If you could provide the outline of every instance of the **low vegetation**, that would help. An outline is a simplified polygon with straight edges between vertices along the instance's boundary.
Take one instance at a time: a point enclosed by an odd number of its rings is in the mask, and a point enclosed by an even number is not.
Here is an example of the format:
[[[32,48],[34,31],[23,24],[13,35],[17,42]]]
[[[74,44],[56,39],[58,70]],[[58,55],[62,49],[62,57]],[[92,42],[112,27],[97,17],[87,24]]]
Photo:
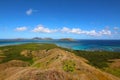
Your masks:
[[[114,75],[120,77],[120,68],[108,68],[110,67],[104,69],[105,71]]]
[[[109,60],[114,59],[120,59],[120,52],[114,52],[100,51],[93,51],[95,52],[91,51],[72,51],[78,56],[80,56],[85,58],[89,61],[88,65],[89,64],[96,67],[97,68],[99,68],[105,71],[117,76],[120,77],[120,68],[115,69],[117,68],[110,68],[110,63],[113,63],[113,61],[109,61]]]
[[[64,71],[71,72],[73,72],[75,69],[75,65],[74,61],[70,60],[65,60],[63,63],[63,67]]]
[[[7,61],[14,60],[20,60],[24,61],[29,62],[32,64],[33,62],[32,57],[26,57],[20,54],[22,52],[20,51],[27,50],[34,50],[32,51],[37,50],[41,50],[46,49],[47,50],[52,49],[58,47],[56,45],[52,44],[41,44],[35,43],[32,43],[28,44],[24,44],[18,45],[8,46],[0,47],[0,51],[1,49],[4,54],[0,54],[0,56],[4,56],[6,58],[2,58],[2,60],[0,60],[0,63],[9,62]]]
[[[88,64],[89,64],[107,72],[117,76],[120,77],[120,68],[113,68],[115,67],[110,68],[110,64],[114,62],[109,60],[116,59],[120,59],[120,52],[114,52],[98,51],[82,51],[76,50],[76,51],[64,48],[59,47],[53,44],[42,44],[34,43],[31,43],[27,44],[23,44],[19,45],[7,46],[0,47],[0,63],[3,63],[8,62],[12,60],[19,60],[27,62],[31,64],[31,65],[33,64],[35,60],[43,58],[44,57],[46,56],[43,55],[38,58],[37,57],[34,59],[32,56],[28,57],[27,57],[23,55],[21,55],[21,52],[27,50],[25,51],[29,50],[27,51],[33,51],[35,53],[34,51],[44,50],[48,51],[49,49],[58,48],[63,49],[63,50],[75,53],[75,55],[82,57],[83,57],[88,60]],[[62,69],[67,72],[75,72],[75,65],[76,67],[75,61],[71,60],[65,60],[62,65]],[[32,66],[39,68],[44,65],[40,63],[36,64]],[[53,58],[50,57],[50,60],[46,62],[47,64],[51,63]],[[59,57],[56,57],[56,61],[57,59]],[[53,62],[55,61],[54,59]],[[44,61],[46,61],[45,59]]]

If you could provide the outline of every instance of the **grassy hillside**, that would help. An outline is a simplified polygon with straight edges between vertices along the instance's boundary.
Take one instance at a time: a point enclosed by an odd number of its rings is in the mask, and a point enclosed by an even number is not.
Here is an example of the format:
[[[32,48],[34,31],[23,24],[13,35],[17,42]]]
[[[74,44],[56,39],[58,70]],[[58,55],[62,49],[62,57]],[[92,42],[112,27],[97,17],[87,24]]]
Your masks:
[[[16,45],[8,46],[0,47],[1,52],[0,56],[3,57],[6,57],[4,58],[3,58],[1,62],[0,63],[6,62],[12,60],[19,60],[26,61],[32,63],[33,62],[31,57],[27,57],[20,55],[21,51],[26,50],[40,50],[47,49],[47,50],[59,47],[53,44],[42,44],[32,43],[28,43],[30,44],[26,44]],[[5,54],[2,54],[3,53]]]
[[[85,58],[89,61],[88,64],[95,66],[97,68],[99,68],[110,73],[119,77],[120,77],[120,66],[116,68],[117,67],[114,67],[110,68],[110,65],[115,62],[111,60],[118,59],[120,59],[120,52],[113,52],[99,51],[93,51],[95,52],[87,51],[72,51],[77,55]],[[117,63],[116,65],[118,65]],[[120,62],[119,63],[120,65]]]
[[[55,66],[56,67],[58,66],[59,68],[63,64],[62,69],[67,72],[70,72],[82,70],[84,68],[80,69],[76,69],[76,67],[75,66],[79,64],[79,58],[77,63],[76,59],[72,60],[73,56],[66,55],[70,52],[74,53],[75,55],[79,56],[80,60],[82,60],[81,56],[82,57],[83,57],[89,61],[87,63],[98,68],[110,73],[119,77],[120,77],[120,67],[109,67],[114,64],[112,63],[115,61],[110,61],[116,59],[120,59],[120,53],[116,52],[111,52],[101,51],[103,52],[96,51],[92,52],[88,51],[76,51],[64,48],[59,47],[53,44],[44,44],[32,43],[28,43],[30,44],[25,44],[9,46],[0,47],[0,63],[5,65],[6,66],[10,66],[14,64],[16,62],[18,64],[19,64],[20,63],[23,67],[23,62],[15,61],[13,60],[19,60],[24,61],[30,63],[32,67],[34,67],[44,69]],[[59,48],[66,51],[62,51],[58,50],[58,52],[54,50],[51,52],[49,52],[50,49],[54,49],[55,48]],[[64,60],[61,64],[61,59],[60,61],[59,57],[63,57],[68,59]],[[21,55],[21,52],[27,52],[27,54]],[[117,61],[116,63],[119,64],[120,62]],[[66,57],[72,57],[69,59]],[[63,56],[61,56],[61,54],[62,52]],[[49,51],[48,52],[48,53],[45,52]],[[30,52],[30,56],[29,54]],[[85,70],[87,70],[86,68]],[[74,73],[70,73],[72,74]],[[44,51],[41,51],[42,50]],[[26,55],[28,56],[25,56]],[[6,63],[7,62],[9,63]],[[4,64],[5,63],[7,64]]]

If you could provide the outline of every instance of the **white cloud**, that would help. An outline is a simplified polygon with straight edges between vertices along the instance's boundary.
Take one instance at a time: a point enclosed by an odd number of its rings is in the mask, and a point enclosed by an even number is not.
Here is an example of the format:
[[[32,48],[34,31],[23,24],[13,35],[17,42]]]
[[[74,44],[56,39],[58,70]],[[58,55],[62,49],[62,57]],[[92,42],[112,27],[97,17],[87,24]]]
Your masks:
[[[85,31],[84,33],[91,36],[101,36],[94,30],[90,30],[92,31]]]
[[[42,25],[39,25],[31,31],[36,32],[46,33],[50,33],[57,32],[57,30],[56,29],[52,29],[46,28]]]
[[[81,29],[77,28],[72,28],[74,29],[71,29],[70,33],[71,31],[71,33],[80,34],[84,33]]]
[[[111,31],[106,29],[107,30],[103,30],[98,33],[101,35],[111,35]]]
[[[65,27],[64,27],[60,30],[64,33],[69,33],[80,34],[84,33],[81,29],[77,28],[72,28],[72,29]]]
[[[27,30],[27,27],[18,27],[14,30],[19,31],[23,31]]]
[[[93,36],[98,36],[107,35],[111,35],[111,31],[107,29],[96,32],[98,31],[94,30],[86,31],[88,30],[82,30],[79,28],[72,28],[72,29],[65,27],[64,27],[60,30],[64,33],[68,33],[77,34],[83,34]]]
[[[60,30],[63,32],[65,32],[69,33],[70,29],[66,27],[64,27]]]
[[[33,12],[33,10],[32,9],[28,9],[26,12],[27,15],[31,15]]]
[[[60,32],[65,33],[76,34],[80,35],[81,34],[91,36],[101,36],[108,35],[108,36],[112,35],[113,31],[112,33],[109,29],[104,29],[99,31],[93,30],[83,30],[79,28],[72,28],[64,27],[61,29],[52,29],[45,27],[42,25],[38,25],[31,31],[34,32],[45,33],[49,33]],[[27,27],[23,26],[25,27],[18,27],[14,30],[19,31],[23,31],[27,30]]]

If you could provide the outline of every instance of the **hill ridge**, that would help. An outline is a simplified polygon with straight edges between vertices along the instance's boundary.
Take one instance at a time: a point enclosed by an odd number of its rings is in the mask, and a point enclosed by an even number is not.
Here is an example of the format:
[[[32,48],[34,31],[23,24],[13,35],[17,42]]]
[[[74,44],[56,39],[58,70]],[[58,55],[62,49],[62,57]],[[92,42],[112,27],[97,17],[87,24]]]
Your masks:
[[[21,55],[28,57],[32,57],[34,61],[34,63],[32,65],[28,66],[20,66],[22,65],[17,66],[17,67],[13,65],[13,66],[8,67],[4,70],[0,71],[0,80],[120,80],[120,79],[110,74],[104,72],[86,63],[89,62],[85,59],[81,57],[79,57],[70,52],[57,48],[53,48],[55,49],[45,50],[36,50],[31,51],[27,50],[23,50],[21,53]],[[7,62],[2,64],[9,64],[11,61]],[[15,61],[14,59],[13,63]],[[6,75],[6,76],[4,75],[5,73]]]

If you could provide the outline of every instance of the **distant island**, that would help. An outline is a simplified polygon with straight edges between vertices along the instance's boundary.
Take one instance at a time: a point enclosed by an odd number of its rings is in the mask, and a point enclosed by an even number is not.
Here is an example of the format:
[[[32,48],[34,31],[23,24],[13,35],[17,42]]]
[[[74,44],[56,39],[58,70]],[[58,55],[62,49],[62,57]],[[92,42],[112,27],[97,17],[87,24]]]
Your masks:
[[[32,40],[41,40],[43,39],[39,37],[36,37],[32,38]]]
[[[18,40],[16,41],[21,40],[54,40],[67,41],[75,41],[75,39],[71,38],[65,38],[55,39],[48,37],[43,38],[39,37],[34,37],[29,39],[27,38],[22,38],[10,39],[8,40]]]
[[[62,38],[58,40],[65,41],[76,41],[72,38]]]
[[[32,38],[32,40],[54,40],[51,38],[45,38],[36,37]]]

